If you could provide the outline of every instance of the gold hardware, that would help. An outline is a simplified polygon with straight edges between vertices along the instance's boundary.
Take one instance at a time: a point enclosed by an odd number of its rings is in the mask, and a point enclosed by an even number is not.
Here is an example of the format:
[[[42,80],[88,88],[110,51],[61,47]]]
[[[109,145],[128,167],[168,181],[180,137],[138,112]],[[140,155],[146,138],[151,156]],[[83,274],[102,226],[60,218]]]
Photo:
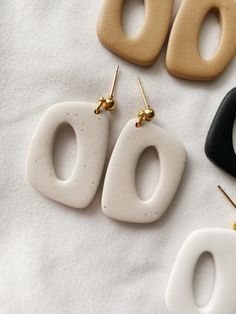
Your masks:
[[[235,203],[231,198],[224,190],[219,184],[218,187],[218,188],[224,195],[228,200],[234,207],[235,208],[236,208],[236,204]],[[236,231],[236,223],[235,221],[232,225],[232,229]]]
[[[236,230],[236,223],[235,221],[232,225],[232,228],[235,232]]]
[[[140,109],[139,113],[138,111],[138,116],[139,120],[136,124],[136,127],[139,128],[141,127],[144,121],[149,121],[153,120],[154,116],[155,116],[155,112],[154,111],[148,103],[146,98],[142,84],[140,79],[137,75],[137,80],[141,93],[145,106],[145,108]]]
[[[232,205],[236,208],[236,204],[235,203],[230,197],[219,184],[218,186],[219,190],[222,192]]]
[[[114,90],[117,79],[119,68],[119,64],[116,68],[116,69],[111,89],[110,94],[107,98],[101,97],[99,100],[98,106],[97,107],[94,111],[95,114],[100,114],[102,108],[103,108],[107,111],[110,111],[115,109],[114,92]]]

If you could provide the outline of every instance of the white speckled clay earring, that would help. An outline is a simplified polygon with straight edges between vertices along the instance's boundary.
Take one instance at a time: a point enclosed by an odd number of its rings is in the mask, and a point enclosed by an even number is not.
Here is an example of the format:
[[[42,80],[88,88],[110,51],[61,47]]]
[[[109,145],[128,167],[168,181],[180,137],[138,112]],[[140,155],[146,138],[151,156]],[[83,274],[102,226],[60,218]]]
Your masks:
[[[109,119],[106,113],[99,113],[102,108],[108,111],[115,109],[115,103],[113,97],[114,88],[118,72],[119,67],[117,67],[110,94],[108,98],[100,98],[98,106],[94,111],[94,104],[83,102],[66,102],[57,104],[48,109],[41,119],[30,146],[26,167],[26,176],[33,187],[40,192],[50,198],[60,203],[77,208],[85,208],[90,204],[94,197],[98,188],[103,169],[107,151],[109,127]],[[71,177],[63,182],[56,176],[53,164],[53,150],[54,142],[58,129],[64,124],[69,124],[74,130],[77,141],[77,159]]]
[[[102,210],[104,214],[114,219],[127,222],[140,223],[148,223],[153,222],[158,219],[164,214],[171,202],[179,186],[185,165],[186,153],[183,145],[165,130],[150,122],[144,123],[146,121],[151,121],[154,117],[154,111],[148,104],[146,100],[140,80],[138,79],[139,84],[145,104],[145,109],[141,109],[139,113],[139,120],[136,124],[136,119],[130,120],[121,133],[116,144],[111,157],[106,174],[103,191],[102,200]],[[144,201],[140,199],[137,193],[135,185],[135,177],[136,167],[141,154],[148,147],[154,147],[158,153],[160,164],[160,178],[159,183],[154,193],[150,199]]]
[[[235,296],[236,284],[236,255],[235,251],[236,245],[236,223],[233,226],[234,231],[217,228],[201,229],[192,233],[185,241],[178,255],[173,268],[170,278],[166,294],[166,305],[171,314],[236,314],[236,300]],[[207,305],[203,307],[199,307],[196,303],[193,291],[193,281],[195,268],[200,257],[207,252],[212,255],[215,266],[215,286],[212,293],[211,298]],[[220,186],[219,188],[236,208],[234,203]]]

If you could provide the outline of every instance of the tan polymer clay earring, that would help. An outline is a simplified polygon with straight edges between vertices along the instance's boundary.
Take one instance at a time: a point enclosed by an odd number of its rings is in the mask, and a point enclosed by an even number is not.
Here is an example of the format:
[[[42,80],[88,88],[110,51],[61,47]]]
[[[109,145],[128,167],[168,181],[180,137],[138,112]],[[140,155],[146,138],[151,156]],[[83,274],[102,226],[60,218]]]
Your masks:
[[[171,17],[173,4],[173,0],[144,0],[146,10],[144,24],[142,30],[137,36],[129,38],[124,33],[122,28],[121,17],[124,0],[105,0],[99,18],[97,26],[97,33],[100,40],[104,46],[114,53],[127,60],[137,65],[146,66],[153,64],[157,57],[164,43],[169,28]]]
[[[170,36],[167,50],[166,63],[167,69],[172,75],[183,78],[195,80],[212,80],[221,74],[229,64],[236,52],[236,0],[209,0],[205,1],[193,0],[184,0],[175,20]],[[199,36],[202,24],[206,15],[211,11],[216,11],[219,15],[222,31],[221,40],[218,48],[213,58],[206,60],[201,57],[199,50]]]

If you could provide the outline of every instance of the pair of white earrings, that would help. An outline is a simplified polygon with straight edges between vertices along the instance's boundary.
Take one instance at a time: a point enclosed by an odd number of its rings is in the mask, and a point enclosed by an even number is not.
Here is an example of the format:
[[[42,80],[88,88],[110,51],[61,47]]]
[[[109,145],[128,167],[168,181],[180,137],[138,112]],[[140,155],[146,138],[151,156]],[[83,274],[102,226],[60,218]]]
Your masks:
[[[109,130],[109,119],[106,113],[100,110],[104,109],[110,111],[116,107],[113,97],[114,89],[119,67],[117,67],[110,94],[108,98],[100,98],[98,106],[94,111],[94,104],[82,102],[67,102],[53,105],[42,117],[31,143],[27,161],[26,173],[29,181],[34,188],[51,199],[66,205],[77,208],[85,208],[91,203],[97,191],[103,171],[107,150]],[[147,103],[141,83],[138,78],[139,84],[145,104],[145,108],[140,110],[138,123],[135,119],[130,120],[121,132],[113,151],[106,173],[102,197],[102,212],[111,218],[126,222],[145,223],[153,222],[162,216],[170,204],[176,192],[184,170],[186,155],[183,145],[165,130],[153,123],[144,123],[144,121],[151,121],[154,117],[154,111]],[[60,180],[55,173],[52,156],[55,137],[59,128],[62,124],[69,124],[74,130],[77,141],[77,159],[71,177],[65,181]],[[135,185],[135,177],[136,167],[141,154],[148,147],[154,147],[158,153],[160,164],[160,178],[159,183],[150,199],[144,201],[139,198]]]
[[[177,257],[170,278],[166,295],[166,301],[167,307],[171,314],[236,314],[236,300],[235,296],[236,282],[236,273],[235,269],[236,259],[236,223],[232,226],[234,230],[227,230],[216,228],[201,229],[194,232],[186,239]],[[195,268],[200,257],[206,252],[210,253],[213,258],[215,266],[215,286],[208,304],[203,307],[199,307],[196,303],[193,291],[193,281]],[[219,186],[220,189],[230,201],[236,209],[236,205],[221,187]]]

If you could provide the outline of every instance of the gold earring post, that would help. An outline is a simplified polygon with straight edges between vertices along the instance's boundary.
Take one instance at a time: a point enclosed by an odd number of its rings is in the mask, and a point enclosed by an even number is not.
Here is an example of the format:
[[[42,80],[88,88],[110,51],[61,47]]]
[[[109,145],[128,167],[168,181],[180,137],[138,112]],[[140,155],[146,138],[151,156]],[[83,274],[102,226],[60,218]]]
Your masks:
[[[110,95],[112,98],[114,95],[114,90],[117,79],[118,74],[119,70],[119,65],[117,65],[116,68],[115,73],[112,84]]]
[[[224,195],[235,208],[236,208],[236,204],[235,203],[231,198],[219,184],[218,187],[218,188]]]
[[[236,208],[236,204],[232,199],[219,184],[218,187],[218,188],[228,200],[234,207],[235,208]],[[233,230],[236,230],[236,222],[234,222],[232,226]]]
[[[145,95],[143,86],[141,81],[139,77],[140,76],[137,76],[137,80],[141,93],[145,106],[146,109],[150,108],[149,103],[148,105],[147,99]]]
[[[114,76],[111,89],[110,94],[107,98],[101,97],[99,100],[98,106],[97,107],[94,111],[95,114],[100,114],[102,108],[103,108],[107,111],[111,111],[115,109],[114,92],[115,85],[116,83],[119,70],[119,65],[117,65]]]
[[[155,112],[154,111],[149,104],[148,105],[147,99],[145,95],[143,86],[141,81],[138,75],[137,77],[137,82],[139,86],[144,103],[145,107],[143,110],[143,108],[141,109],[140,110],[138,114],[139,121],[136,123],[136,127],[139,128],[141,127],[144,121],[149,121],[153,120],[154,116],[155,116]]]

